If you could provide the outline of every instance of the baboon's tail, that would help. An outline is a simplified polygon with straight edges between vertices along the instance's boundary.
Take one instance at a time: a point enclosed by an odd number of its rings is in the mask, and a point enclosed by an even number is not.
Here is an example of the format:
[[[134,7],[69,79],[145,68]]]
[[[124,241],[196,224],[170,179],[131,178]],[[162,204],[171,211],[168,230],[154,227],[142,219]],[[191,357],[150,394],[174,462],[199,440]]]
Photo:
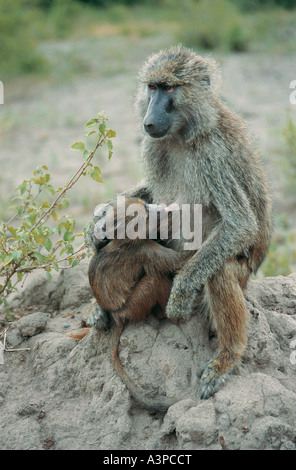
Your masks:
[[[124,383],[132,396],[142,407],[150,411],[157,412],[165,412],[168,408],[180,399],[174,398],[165,398],[161,401],[147,398],[138,388],[125,371],[120,361],[118,353],[118,349],[121,335],[124,327],[124,324],[121,322],[113,326],[111,333],[111,354],[113,366]]]

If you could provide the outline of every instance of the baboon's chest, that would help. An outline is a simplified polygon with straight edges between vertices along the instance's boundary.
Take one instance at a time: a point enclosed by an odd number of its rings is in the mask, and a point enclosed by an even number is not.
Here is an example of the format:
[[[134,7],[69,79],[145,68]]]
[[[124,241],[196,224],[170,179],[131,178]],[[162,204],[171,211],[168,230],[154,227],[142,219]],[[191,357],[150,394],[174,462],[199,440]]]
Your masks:
[[[155,158],[148,161],[148,170],[147,168],[148,183],[151,187],[154,202],[168,204],[174,203],[183,204],[202,204],[205,206],[210,206],[210,194],[201,171],[201,166],[198,159],[198,155],[194,155],[184,152],[176,152],[172,151],[163,153],[158,159],[156,154]]]

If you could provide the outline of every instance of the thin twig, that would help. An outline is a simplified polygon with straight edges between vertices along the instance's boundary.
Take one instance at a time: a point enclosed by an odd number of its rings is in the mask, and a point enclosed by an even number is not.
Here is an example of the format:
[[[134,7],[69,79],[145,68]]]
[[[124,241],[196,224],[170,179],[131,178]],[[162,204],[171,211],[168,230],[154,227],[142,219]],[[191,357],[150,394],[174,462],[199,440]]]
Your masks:
[[[4,348],[2,349],[6,352],[12,352],[19,351],[30,350],[30,348],[16,348],[18,349],[12,348],[6,348],[6,336],[8,328],[7,327],[4,331],[4,337],[3,342]]]

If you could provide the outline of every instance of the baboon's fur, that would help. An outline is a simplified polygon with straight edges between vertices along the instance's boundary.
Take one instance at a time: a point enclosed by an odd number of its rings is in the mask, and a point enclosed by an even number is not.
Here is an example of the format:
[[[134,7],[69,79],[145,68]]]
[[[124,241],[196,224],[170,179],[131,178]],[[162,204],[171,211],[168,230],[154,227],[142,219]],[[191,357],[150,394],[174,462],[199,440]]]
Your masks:
[[[155,240],[148,240],[149,229],[147,208],[138,217],[142,217],[142,227],[145,231],[146,239],[137,238],[132,240],[127,238],[123,239],[117,239],[117,230],[123,221],[119,219],[117,210],[114,211],[115,224],[115,238],[109,241],[100,251],[96,250],[89,266],[89,279],[91,287],[99,308],[95,306],[94,319],[96,326],[107,327],[111,326],[111,356],[114,367],[133,397],[144,407],[152,411],[164,411],[178,399],[166,397],[161,400],[147,398],[138,388],[128,375],[123,368],[118,355],[118,348],[121,334],[126,320],[133,321],[144,320],[152,310],[160,318],[164,318],[166,305],[171,291],[173,276],[184,263],[182,254],[163,246]],[[131,204],[138,204],[144,207],[143,201],[138,198],[126,198],[125,203],[126,208]],[[126,226],[132,217],[126,216],[124,223]],[[124,201],[120,202],[116,209]],[[139,236],[143,235],[139,230]]]
[[[159,139],[144,135],[142,142],[142,154],[146,177],[145,182],[133,193],[145,195],[154,202],[168,204],[175,202],[179,204],[203,203],[203,242],[201,247],[187,263],[175,278],[167,308],[167,317],[188,319],[192,313],[192,308],[197,298],[206,306],[216,327],[219,340],[219,350],[215,358],[206,365],[201,379],[200,392],[202,398],[207,398],[219,388],[244,351],[247,339],[246,330],[247,312],[243,293],[251,272],[255,273],[265,257],[269,244],[271,228],[271,206],[267,181],[258,154],[254,148],[243,120],[224,103],[218,95],[219,70],[213,61],[199,56],[184,47],[179,46],[157,53],[148,59],[139,74],[139,89],[136,102],[139,118],[143,122],[149,103],[147,85],[167,83],[176,87],[173,105],[174,121],[167,134]],[[182,240],[173,247],[182,249]]]

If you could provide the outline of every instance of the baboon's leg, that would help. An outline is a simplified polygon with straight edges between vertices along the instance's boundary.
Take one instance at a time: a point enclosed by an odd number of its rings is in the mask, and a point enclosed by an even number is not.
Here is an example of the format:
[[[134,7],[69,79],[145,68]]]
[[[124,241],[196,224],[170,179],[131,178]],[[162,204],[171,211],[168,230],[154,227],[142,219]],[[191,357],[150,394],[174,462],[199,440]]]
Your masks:
[[[137,321],[145,319],[149,314],[152,309],[157,303],[157,280],[151,276],[144,276],[132,290],[124,305],[122,309],[113,313],[113,317],[115,317],[122,320],[127,319],[131,321]]]
[[[237,363],[246,347],[247,337],[246,327],[247,313],[245,299],[243,293],[250,273],[246,263],[241,263],[235,260],[231,262],[227,262],[222,269],[216,275],[209,279],[205,287],[205,293],[209,308],[211,319],[217,332],[219,343],[219,348],[215,357],[205,365],[201,378],[200,389],[200,394],[201,398],[205,399],[214,394],[228,378],[232,370],[233,366]]]
[[[166,306],[170,295],[172,284],[172,280],[168,277],[163,277],[160,284],[159,282],[157,285],[158,292],[157,295],[158,302],[154,309],[153,310],[153,314],[159,318],[166,318]]]

